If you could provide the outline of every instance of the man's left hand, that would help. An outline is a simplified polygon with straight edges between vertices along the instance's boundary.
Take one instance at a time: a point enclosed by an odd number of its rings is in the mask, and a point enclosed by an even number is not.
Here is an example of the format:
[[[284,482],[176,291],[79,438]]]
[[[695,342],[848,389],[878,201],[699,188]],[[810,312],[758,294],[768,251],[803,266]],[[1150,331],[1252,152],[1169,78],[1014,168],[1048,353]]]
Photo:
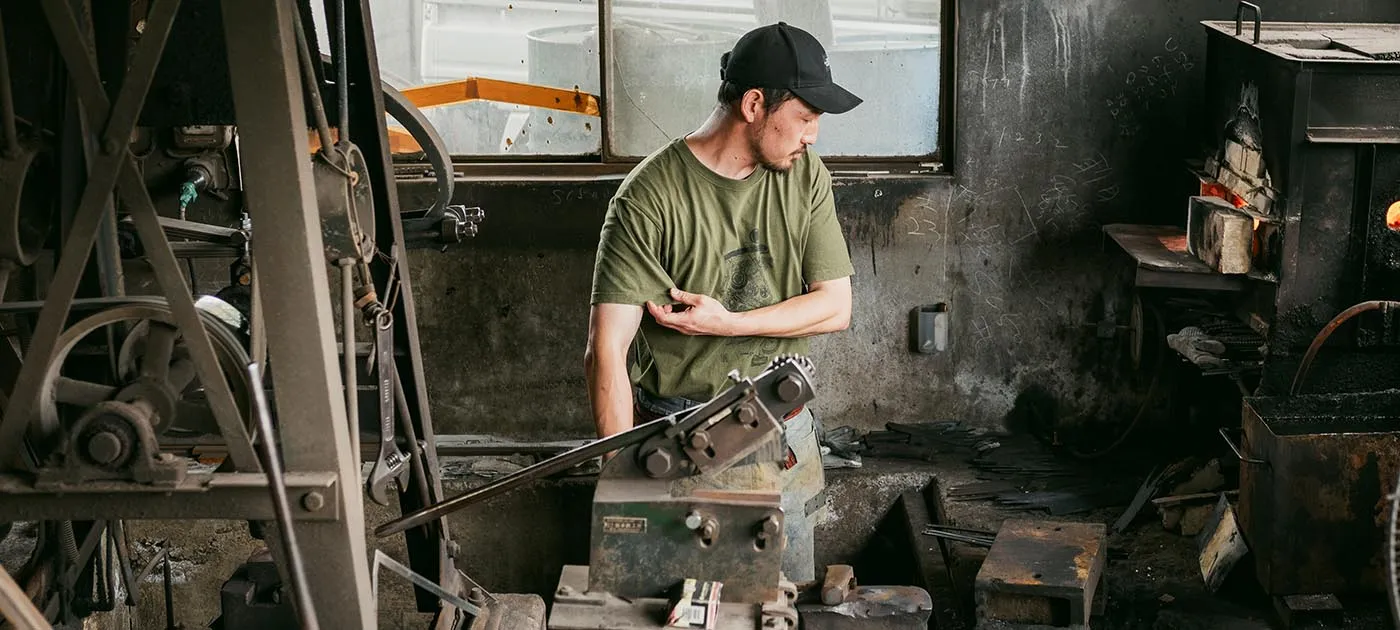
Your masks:
[[[717,300],[706,295],[689,293],[673,287],[669,293],[678,304],[658,305],[648,300],[646,305],[647,309],[656,321],[662,325],[688,335],[728,336],[733,328],[734,314],[729,311]]]

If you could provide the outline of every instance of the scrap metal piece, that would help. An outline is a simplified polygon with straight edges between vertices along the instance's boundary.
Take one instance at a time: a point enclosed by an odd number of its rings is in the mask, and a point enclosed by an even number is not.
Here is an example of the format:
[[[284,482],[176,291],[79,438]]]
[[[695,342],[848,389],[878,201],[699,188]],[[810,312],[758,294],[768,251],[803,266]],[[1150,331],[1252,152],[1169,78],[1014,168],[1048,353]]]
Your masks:
[[[589,590],[589,566],[564,565],[549,614],[548,625],[549,630],[596,630],[600,628],[656,628],[669,610],[669,601],[665,598],[642,598],[624,599],[609,593]],[[714,630],[771,630],[760,625],[759,617],[760,607],[749,603],[720,602]]]
[[[1103,524],[1021,520],[1007,520],[1002,526],[975,580],[975,597],[979,625],[996,622],[1039,624],[1082,629],[1087,629],[1094,605],[1094,599],[1107,558],[1106,528]]]
[[[408,580],[417,586],[430,592],[447,603],[470,615],[479,616],[484,612],[480,607],[454,594],[448,592],[431,580],[414,572],[408,567],[398,562],[381,551],[376,549],[374,553],[373,566],[371,573],[371,591],[376,601],[379,569],[384,567]]]
[[[1235,517],[1235,513],[1228,496],[1222,494],[1210,519],[1198,538],[1197,543],[1200,554],[1200,568],[1202,577],[1209,592],[1216,592],[1235,565],[1249,550]]]
[[[856,579],[853,569],[850,565],[828,565],[821,592],[822,603],[829,606],[834,606],[843,602],[856,586]]]
[[[922,588],[910,586],[862,586],[854,589],[837,605],[798,605],[798,612],[804,630],[927,630],[933,610],[933,601],[929,593]]]

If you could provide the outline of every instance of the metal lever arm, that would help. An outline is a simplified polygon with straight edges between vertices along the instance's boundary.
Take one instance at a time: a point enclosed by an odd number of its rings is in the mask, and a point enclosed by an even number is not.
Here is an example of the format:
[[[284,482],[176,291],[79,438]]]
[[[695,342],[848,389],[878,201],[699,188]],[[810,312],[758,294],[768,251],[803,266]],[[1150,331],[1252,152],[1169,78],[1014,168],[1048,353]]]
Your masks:
[[[600,440],[577,447],[435,505],[426,507],[375,528],[376,537],[385,537],[415,528],[473,504],[509,491],[538,479],[567,470],[590,459],[630,446],[643,444],[652,439],[665,436],[675,440],[686,440],[691,431],[705,426],[705,422],[756,398],[772,413],[780,417],[811,398],[811,363],[801,358],[780,358],[766,371],[753,379],[741,380],[705,405],[655,420]]]
[[[385,537],[415,528],[473,504],[509,491],[538,479],[567,470],[588,460],[625,447],[641,443],[656,435],[660,435],[671,423],[671,417],[659,419],[597,441],[583,445],[542,461],[435,505],[424,508],[375,528],[376,537]]]

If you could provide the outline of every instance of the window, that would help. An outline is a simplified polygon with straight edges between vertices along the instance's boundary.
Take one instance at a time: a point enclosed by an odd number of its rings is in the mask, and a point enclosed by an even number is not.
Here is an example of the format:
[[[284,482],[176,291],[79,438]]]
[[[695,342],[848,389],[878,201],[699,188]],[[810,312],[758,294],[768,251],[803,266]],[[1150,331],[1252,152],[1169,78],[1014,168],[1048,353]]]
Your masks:
[[[758,25],[782,20],[812,32],[826,46],[835,80],[866,101],[850,113],[823,117],[817,148],[827,158],[933,161],[941,158],[942,93],[946,86],[942,45],[944,0],[376,0],[371,0],[382,78],[399,89],[474,78],[534,85],[597,96],[597,115],[520,104],[519,91],[492,98],[423,108],[456,157],[500,161],[514,156],[632,162],[699,125],[713,109],[719,81],[719,60],[739,36]],[[600,18],[609,20],[606,41],[599,42]]]

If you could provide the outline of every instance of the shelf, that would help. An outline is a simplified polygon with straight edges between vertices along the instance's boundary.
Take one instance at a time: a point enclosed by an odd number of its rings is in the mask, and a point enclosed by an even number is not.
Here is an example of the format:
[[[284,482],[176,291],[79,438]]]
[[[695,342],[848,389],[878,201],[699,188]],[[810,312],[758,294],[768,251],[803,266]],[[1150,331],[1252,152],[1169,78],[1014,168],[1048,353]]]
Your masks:
[[[1248,280],[1245,276],[1220,274],[1188,252],[1185,230],[1172,226],[1164,226],[1129,224],[1113,224],[1104,226],[1103,231],[1118,244],[1137,264],[1135,283],[1137,287],[1192,289],[1222,291],[1242,291],[1248,286]]]

